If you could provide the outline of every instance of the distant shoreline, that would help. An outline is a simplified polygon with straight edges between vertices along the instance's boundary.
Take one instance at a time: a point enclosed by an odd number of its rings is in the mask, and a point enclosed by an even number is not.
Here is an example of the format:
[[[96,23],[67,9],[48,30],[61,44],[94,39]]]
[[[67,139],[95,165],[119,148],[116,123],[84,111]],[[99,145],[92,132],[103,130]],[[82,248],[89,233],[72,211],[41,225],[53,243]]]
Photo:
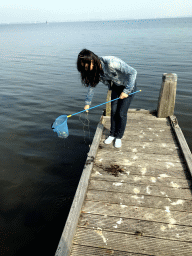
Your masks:
[[[161,18],[157,17],[153,18],[135,19],[127,19],[107,20],[86,20],[70,21],[71,20],[65,21],[43,21],[45,22],[40,21],[18,22],[4,23],[0,23],[0,25],[29,25],[40,24],[44,24],[46,25],[52,23],[50,24],[57,23],[72,23],[89,22],[112,22],[133,21],[153,21],[169,19],[191,19],[192,17],[192,16],[188,16],[186,17],[167,17]]]

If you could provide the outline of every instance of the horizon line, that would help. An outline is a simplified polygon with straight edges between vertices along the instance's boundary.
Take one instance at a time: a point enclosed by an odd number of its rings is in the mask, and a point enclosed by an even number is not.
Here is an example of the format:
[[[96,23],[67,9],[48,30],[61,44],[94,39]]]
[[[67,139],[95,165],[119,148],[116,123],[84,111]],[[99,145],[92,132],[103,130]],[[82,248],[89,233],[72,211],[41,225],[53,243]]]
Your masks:
[[[98,19],[80,20],[75,20],[57,21],[52,20],[50,21],[47,20],[43,21],[32,21],[14,22],[4,22],[0,23],[0,25],[6,25],[23,24],[34,24],[39,23],[37,24],[52,23],[57,23],[78,22],[96,22],[117,21],[123,21],[142,20],[154,20],[165,19],[169,19],[192,18],[192,14],[191,16],[184,16],[168,17],[164,17],[144,18],[140,19],[142,18],[125,19],[127,18],[119,19]]]

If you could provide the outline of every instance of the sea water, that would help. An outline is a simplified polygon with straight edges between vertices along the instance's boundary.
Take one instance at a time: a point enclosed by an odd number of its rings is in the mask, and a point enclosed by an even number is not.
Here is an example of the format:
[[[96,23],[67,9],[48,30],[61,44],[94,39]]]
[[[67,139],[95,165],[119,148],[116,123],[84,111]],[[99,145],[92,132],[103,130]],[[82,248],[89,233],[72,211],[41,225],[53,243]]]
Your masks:
[[[87,114],[71,117],[68,121],[69,135],[67,139],[58,138],[57,134],[52,131],[51,125],[58,116],[72,114],[82,110],[87,89],[81,85],[80,78],[76,68],[76,61],[78,53],[84,48],[90,49],[100,56],[107,56],[111,55],[119,57],[137,70],[137,87],[143,91],[136,95],[132,104],[131,108],[156,109],[163,73],[176,73],[178,77],[175,113],[190,148],[192,150],[192,106],[191,102],[192,94],[192,43],[192,18],[136,20],[111,21],[32,24],[0,24],[0,78],[1,120],[0,139],[1,143],[0,170],[0,224],[1,228],[0,247],[0,255],[26,255],[29,251],[36,255],[53,255],[57,247],[84,164],[98,122],[103,111],[103,107],[93,109]],[[96,88],[92,106],[102,103],[106,101],[107,87],[100,83]],[[89,120],[89,125],[85,126],[83,120]]]

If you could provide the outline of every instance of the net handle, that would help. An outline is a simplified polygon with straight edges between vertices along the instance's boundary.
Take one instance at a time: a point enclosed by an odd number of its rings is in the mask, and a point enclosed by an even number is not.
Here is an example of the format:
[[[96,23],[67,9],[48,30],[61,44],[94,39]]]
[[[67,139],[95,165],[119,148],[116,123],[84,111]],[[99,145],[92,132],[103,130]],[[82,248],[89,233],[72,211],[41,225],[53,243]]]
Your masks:
[[[85,110],[83,110],[79,112],[75,113],[71,115],[68,115],[67,118],[69,118],[70,117],[81,113],[92,109],[98,107],[107,103],[113,102],[114,101],[120,99],[120,97],[117,98],[112,100],[111,100],[101,104],[95,106]],[[132,95],[136,93],[141,92],[141,90],[138,90],[138,91],[131,93],[128,95]]]

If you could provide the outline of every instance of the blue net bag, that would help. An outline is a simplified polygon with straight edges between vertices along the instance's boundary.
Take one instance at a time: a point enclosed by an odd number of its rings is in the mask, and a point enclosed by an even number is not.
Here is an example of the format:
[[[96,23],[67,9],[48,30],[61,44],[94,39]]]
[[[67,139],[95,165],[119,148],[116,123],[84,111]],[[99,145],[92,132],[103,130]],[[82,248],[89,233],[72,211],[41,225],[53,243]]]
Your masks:
[[[58,117],[52,125],[52,128],[54,132],[57,132],[58,136],[58,137],[63,138],[67,138],[69,135],[67,123],[67,119],[68,119],[67,115],[62,115]]]
[[[67,138],[69,135],[68,129],[67,122],[68,117],[70,117],[86,111],[100,106],[113,101],[120,99],[121,98],[118,98],[111,100],[101,104],[95,106],[85,110],[85,109],[79,112],[75,113],[71,115],[62,115],[58,117],[52,125],[53,126],[51,126],[54,132],[57,132],[58,136],[58,137],[63,138]],[[134,94],[141,91],[142,90],[139,90],[129,94],[130,95]]]

